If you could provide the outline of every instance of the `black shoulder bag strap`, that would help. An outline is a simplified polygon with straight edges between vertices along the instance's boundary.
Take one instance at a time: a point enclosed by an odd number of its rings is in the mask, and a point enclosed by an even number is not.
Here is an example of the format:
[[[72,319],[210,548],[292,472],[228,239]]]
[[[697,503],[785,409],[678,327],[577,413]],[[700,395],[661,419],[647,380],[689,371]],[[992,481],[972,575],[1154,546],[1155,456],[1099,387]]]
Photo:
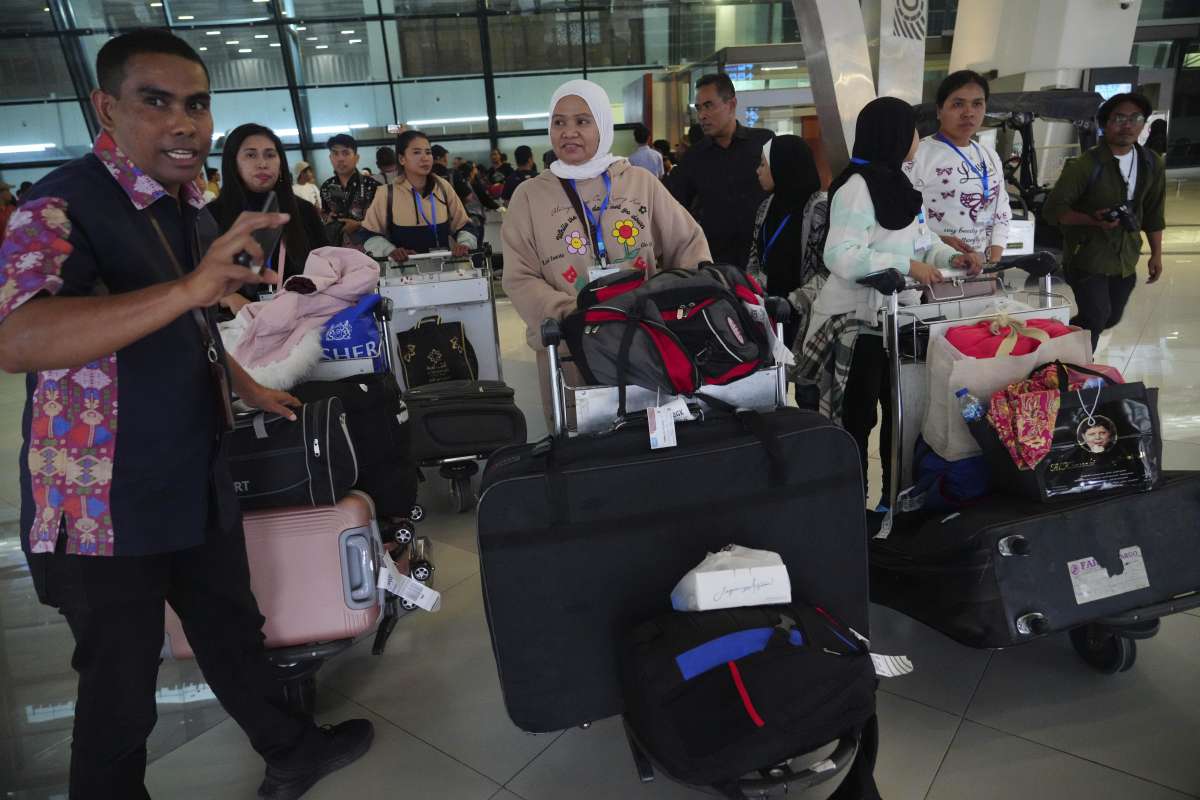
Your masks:
[[[733,415],[739,422],[745,431],[756,436],[763,445],[768,458],[770,481],[772,486],[780,487],[786,484],[788,466],[778,437],[770,428],[765,417],[757,410],[741,409],[721,399],[697,391],[694,396],[700,399],[717,410]]]
[[[217,394],[216,403],[221,412],[225,431],[233,431],[235,424],[234,412],[232,408],[230,384],[226,368],[221,362],[220,353],[208,322],[207,310],[192,309],[191,315],[199,331]],[[162,248],[178,278],[182,279],[185,274],[161,227],[148,208],[145,213],[156,233]]]
[[[394,185],[389,182],[387,186],[386,205],[386,224],[385,237],[391,241],[391,230],[393,226],[393,213],[394,191]]]
[[[579,223],[586,229],[586,235],[591,246],[593,254],[597,252],[594,237],[597,234],[593,231],[588,217],[584,210],[581,199],[576,191],[574,191],[567,179],[559,178],[559,182],[578,216]]]

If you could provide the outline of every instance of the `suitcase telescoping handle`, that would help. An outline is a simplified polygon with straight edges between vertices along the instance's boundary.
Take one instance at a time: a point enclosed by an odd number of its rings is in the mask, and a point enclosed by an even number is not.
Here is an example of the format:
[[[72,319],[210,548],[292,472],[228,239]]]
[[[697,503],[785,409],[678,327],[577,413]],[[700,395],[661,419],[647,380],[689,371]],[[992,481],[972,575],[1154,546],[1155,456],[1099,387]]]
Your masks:
[[[549,376],[553,417],[553,436],[561,436],[565,433],[566,423],[565,392],[562,379],[558,349],[563,337],[561,325],[558,320],[550,318],[543,321],[541,328],[542,343],[547,349],[549,365]]]

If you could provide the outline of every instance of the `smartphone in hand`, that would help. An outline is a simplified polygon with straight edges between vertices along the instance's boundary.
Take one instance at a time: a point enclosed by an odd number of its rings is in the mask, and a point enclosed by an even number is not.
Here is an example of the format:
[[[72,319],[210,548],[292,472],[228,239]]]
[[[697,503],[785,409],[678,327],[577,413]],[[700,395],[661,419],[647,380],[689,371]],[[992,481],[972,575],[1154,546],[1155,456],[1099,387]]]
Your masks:
[[[254,271],[260,272],[263,266],[269,269],[276,269],[282,274],[282,266],[278,267],[273,263],[275,250],[284,230],[284,226],[261,229],[253,231],[252,235],[261,248],[264,255],[264,264]],[[262,213],[278,213],[280,208],[276,191],[270,191],[261,209]]]

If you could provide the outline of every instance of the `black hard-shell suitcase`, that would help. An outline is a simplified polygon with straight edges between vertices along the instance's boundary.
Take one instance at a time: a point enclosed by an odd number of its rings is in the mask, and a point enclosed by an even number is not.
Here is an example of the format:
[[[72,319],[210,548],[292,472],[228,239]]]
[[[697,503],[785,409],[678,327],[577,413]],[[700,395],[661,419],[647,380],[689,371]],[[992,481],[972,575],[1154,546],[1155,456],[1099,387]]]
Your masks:
[[[776,458],[770,458],[764,438],[748,429],[745,419],[726,417],[679,425],[677,447],[651,451],[644,419],[605,436],[547,440],[494,453],[485,472],[478,512],[478,537],[485,606],[507,711],[516,725],[530,732],[554,731],[623,712],[617,656],[620,641],[629,629],[670,609],[670,593],[677,582],[709,553],[731,543],[779,552],[788,568],[795,598],[816,602],[867,636],[867,553],[862,482],[856,447],[849,435],[817,414],[787,409],[760,415]]]
[[[469,456],[486,457],[501,447],[524,443],[526,439],[526,422],[523,414],[515,404],[513,390],[501,381],[481,380],[477,381],[457,380],[431,384],[411,389],[404,397],[411,418],[414,456],[420,464],[443,459]]]
[[[329,397],[338,397],[345,411],[348,426],[358,459],[359,475],[356,487],[367,493],[375,502],[377,511],[383,517],[408,517],[416,501],[418,488],[418,471],[412,452],[412,436],[408,413],[394,375],[390,372],[358,375],[335,381],[310,381],[294,388],[291,393],[306,403]]]
[[[242,415],[228,438],[228,462],[236,493],[243,511],[300,506],[333,506],[347,494],[358,480],[357,459],[341,401],[335,396],[308,403],[296,412],[297,420],[293,422],[277,415],[261,413]]]
[[[1200,561],[1195,555],[1200,547],[1200,472],[1167,473],[1156,490],[1078,497],[1049,504],[998,494],[948,517],[937,516],[908,531],[901,525],[886,539],[871,542],[871,600],[889,606],[973,647],[1004,647],[1159,604],[1200,588]]]

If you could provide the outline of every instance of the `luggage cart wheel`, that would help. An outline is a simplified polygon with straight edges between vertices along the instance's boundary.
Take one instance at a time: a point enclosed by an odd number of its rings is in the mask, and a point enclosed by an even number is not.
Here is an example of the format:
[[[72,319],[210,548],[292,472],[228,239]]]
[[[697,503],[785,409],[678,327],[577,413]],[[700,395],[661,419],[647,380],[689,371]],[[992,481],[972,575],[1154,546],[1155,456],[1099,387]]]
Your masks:
[[[1072,643],[1077,652],[1084,661],[1102,674],[1113,674],[1129,670],[1135,664],[1137,653],[1136,641],[1120,635],[1109,628],[1094,624],[1072,629],[1069,634]]]
[[[422,583],[428,582],[432,575],[433,567],[429,561],[417,560],[410,563],[410,574],[411,578]]]
[[[409,517],[410,521],[416,523],[421,521],[425,515],[425,511],[420,504],[414,504],[411,510]]]
[[[396,528],[393,534],[395,542],[401,546],[409,544],[415,538],[415,532],[413,524],[403,523]]]

